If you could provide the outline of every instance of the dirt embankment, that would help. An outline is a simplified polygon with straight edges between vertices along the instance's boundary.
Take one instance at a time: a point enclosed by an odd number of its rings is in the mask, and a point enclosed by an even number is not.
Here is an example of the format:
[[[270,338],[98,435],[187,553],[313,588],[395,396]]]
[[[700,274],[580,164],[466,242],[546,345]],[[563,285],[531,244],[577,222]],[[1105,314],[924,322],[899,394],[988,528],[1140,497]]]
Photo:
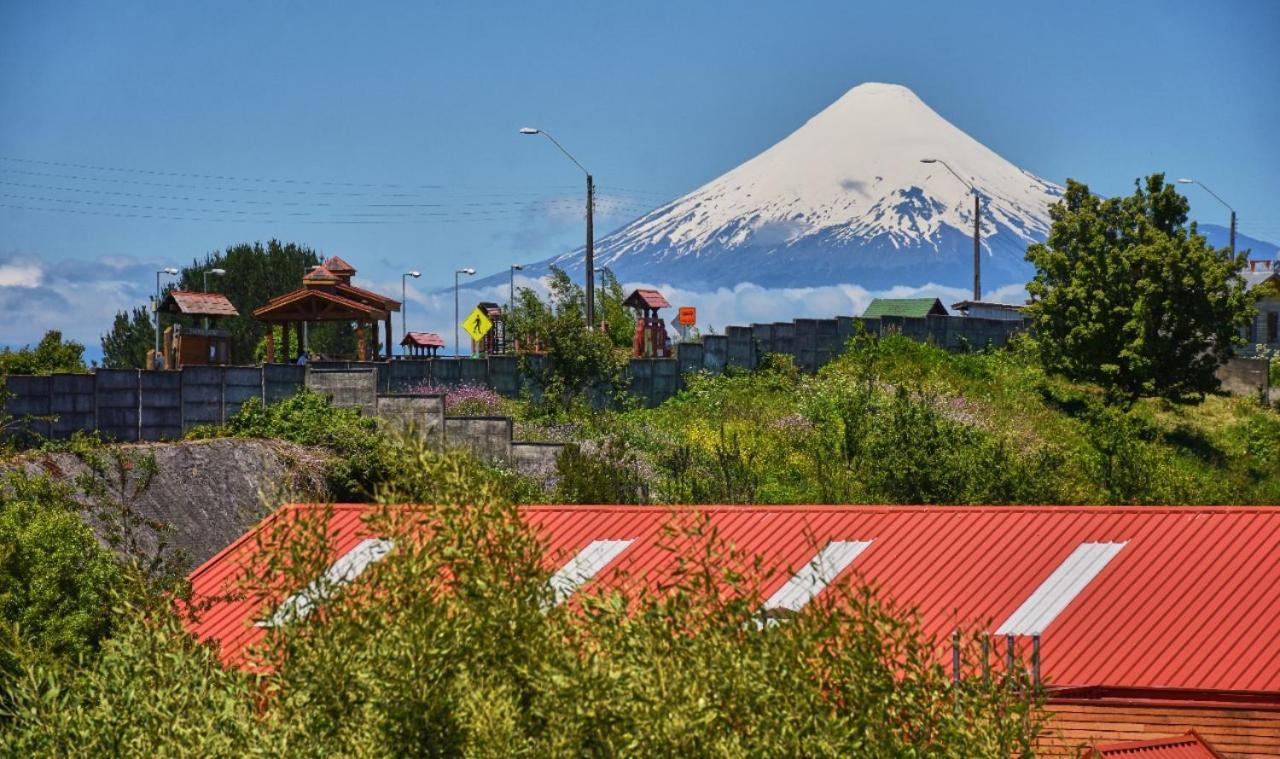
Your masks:
[[[323,496],[327,453],[281,441],[237,439],[212,440],[109,446],[90,453],[100,464],[95,469],[81,454],[66,452],[25,454],[0,463],[0,470],[20,468],[31,474],[41,474],[76,488],[86,507],[87,520],[105,541],[107,528],[91,514],[102,499],[85,492],[86,479],[110,501],[128,507],[139,519],[170,526],[166,539],[170,548],[178,552],[184,569],[195,568],[245,532],[275,506],[287,500],[308,500]],[[135,531],[142,552],[154,554],[161,539],[154,530],[145,528]],[[136,465],[150,455],[155,459],[154,477],[146,488],[139,490],[144,468]]]

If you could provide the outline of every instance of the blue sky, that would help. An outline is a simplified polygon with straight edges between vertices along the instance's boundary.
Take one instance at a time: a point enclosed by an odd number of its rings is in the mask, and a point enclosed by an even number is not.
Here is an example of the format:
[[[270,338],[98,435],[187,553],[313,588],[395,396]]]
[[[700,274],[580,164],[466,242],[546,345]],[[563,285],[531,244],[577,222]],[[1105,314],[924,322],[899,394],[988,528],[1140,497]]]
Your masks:
[[[604,200],[600,234],[728,170],[780,139],[853,86],[868,80],[904,84],[952,122],[1014,163],[1049,180],[1084,179],[1104,195],[1128,192],[1135,177],[1156,170],[1199,178],[1237,206],[1241,232],[1264,239],[1280,239],[1280,64],[1280,2],[1015,2],[456,3],[190,2],[34,3],[0,0],[0,315],[0,345],[35,341],[46,327],[58,327],[94,345],[116,308],[146,301],[158,265],[181,264],[232,243],[273,237],[301,242],[355,262],[368,283],[390,288],[406,267],[424,272],[411,306],[434,315],[431,290],[451,284],[452,269],[469,265],[489,274],[514,261],[537,261],[581,244],[581,174],[545,141],[516,134],[526,124],[551,130],[595,174]],[[1225,210],[1193,188],[1193,217],[1225,224]],[[336,218],[380,223],[331,224]]]

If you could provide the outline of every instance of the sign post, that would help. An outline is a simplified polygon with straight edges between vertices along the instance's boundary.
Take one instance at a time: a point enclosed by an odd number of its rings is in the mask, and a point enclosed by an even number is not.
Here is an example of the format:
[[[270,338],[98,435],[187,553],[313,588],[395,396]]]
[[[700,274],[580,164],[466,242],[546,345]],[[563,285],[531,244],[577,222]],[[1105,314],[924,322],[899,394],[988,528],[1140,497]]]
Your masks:
[[[678,309],[677,322],[679,329],[682,342],[687,341],[689,328],[696,324],[696,307],[684,306]]]
[[[493,323],[485,313],[478,307],[468,315],[463,324],[463,328],[475,343],[479,343],[483,338],[493,327]]]

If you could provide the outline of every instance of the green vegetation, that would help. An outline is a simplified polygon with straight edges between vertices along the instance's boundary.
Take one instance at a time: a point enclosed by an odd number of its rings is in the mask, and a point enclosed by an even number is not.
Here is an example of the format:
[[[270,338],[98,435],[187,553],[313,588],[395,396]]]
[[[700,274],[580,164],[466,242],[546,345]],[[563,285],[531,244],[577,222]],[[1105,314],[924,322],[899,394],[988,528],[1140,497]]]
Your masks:
[[[1241,262],[1227,248],[1215,249],[1187,222],[1188,202],[1155,173],[1129,197],[1100,199],[1083,184],[1069,180],[1063,200],[1050,209],[1053,224],[1046,243],[1030,245],[1026,255],[1038,272],[1027,288],[1032,300],[1029,310],[1046,367],[1071,379],[1095,382],[1120,397],[1159,396],[1173,399],[1202,395],[1217,388],[1214,372],[1240,340],[1236,329],[1246,323],[1251,311],[1239,272]]]
[[[221,667],[214,654],[185,637],[173,616],[157,612],[123,625],[94,656],[73,667],[26,659],[9,683],[0,748],[6,755],[137,754],[212,756],[741,756],[1028,756],[1041,722],[1037,702],[1006,682],[983,686],[979,677],[955,688],[913,619],[881,604],[871,592],[837,584],[828,596],[781,622],[763,623],[755,564],[717,541],[700,521],[672,525],[672,537],[689,547],[667,595],[582,594],[557,605],[542,562],[540,543],[498,491],[464,459],[440,457],[414,442],[400,442],[395,457],[406,464],[379,489],[382,506],[370,521],[374,532],[392,539],[396,549],[352,585],[328,597],[321,612],[273,629],[258,657],[269,673],[256,676]],[[265,559],[246,569],[246,592],[256,598],[276,570],[286,572],[288,587],[306,587],[327,565],[323,531],[301,526],[265,538]],[[411,512],[394,505],[407,502],[438,504]]]
[[[239,317],[220,319],[219,324],[231,332],[231,355],[234,362],[244,363],[253,360],[256,348],[266,335],[266,325],[252,318],[252,311],[273,298],[298,288],[304,275],[322,260],[315,252],[302,245],[271,240],[267,243],[238,244],[210,254],[182,269],[175,283],[165,285],[165,293],[172,289],[200,291],[204,288],[204,273],[215,268],[226,269],[225,276],[208,278],[210,290],[225,294],[240,313]],[[151,315],[146,307],[141,306],[117,314],[111,332],[102,337],[104,366],[118,368],[144,368],[146,351],[154,348],[155,334]],[[310,325],[308,334],[309,346],[313,351],[329,355],[355,355],[354,329],[347,322],[323,322]],[[195,321],[187,317],[176,317],[179,323],[195,327]],[[165,315],[163,319],[166,325],[173,317]]]
[[[84,346],[76,341],[63,341],[61,331],[49,330],[37,345],[14,350],[7,348],[0,350],[0,378],[6,375],[44,375],[56,373],[83,373],[88,371],[83,358]]]
[[[520,290],[509,321],[512,336],[524,346],[538,346],[545,351],[546,362],[535,364],[526,356],[522,356],[522,370],[535,379],[543,391],[535,410],[548,415],[563,414],[577,403],[598,407],[619,399],[628,352],[621,347],[630,344],[631,321],[627,321],[626,309],[622,307],[622,291],[616,279],[606,269],[599,306],[602,317],[610,321],[609,331],[585,331],[585,293],[560,268],[552,267],[549,285],[550,303],[543,303],[534,291],[524,288]]]
[[[1046,373],[1034,344],[1024,341],[1012,349],[958,354],[896,336],[881,339],[865,336],[853,340],[848,351],[814,376],[802,375],[786,357],[774,356],[757,372],[689,377],[688,389],[658,408],[577,416],[567,437],[612,446],[610,454],[590,463],[562,457],[562,482],[626,482],[642,471],[650,500],[675,503],[1280,503],[1280,414],[1253,399],[1211,395],[1197,405],[1150,398],[1122,406],[1110,405],[1103,389]],[[561,487],[560,496],[585,503],[602,497],[599,489]],[[605,476],[596,471],[603,466],[616,470]]]

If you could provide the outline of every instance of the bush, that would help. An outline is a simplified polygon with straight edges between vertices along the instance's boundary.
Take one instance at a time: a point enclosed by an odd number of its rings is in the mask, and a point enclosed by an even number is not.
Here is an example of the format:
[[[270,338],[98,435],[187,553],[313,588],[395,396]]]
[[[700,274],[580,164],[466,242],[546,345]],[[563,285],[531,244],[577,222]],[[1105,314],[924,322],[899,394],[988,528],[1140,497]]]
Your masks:
[[[504,400],[496,391],[487,386],[470,383],[455,385],[438,385],[430,380],[410,387],[406,392],[415,395],[441,395],[444,399],[445,413],[456,416],[482,416],[501,415],[504,410]]]
[[[261,682],[220,668],[210,650],[192,646],[170,622],[130,625],[91,666],[62,673],[37,664],[26,666],[0,747],[7,754],[101,753],[222,755],[479,756],[1028,756],[1039,729],[1038,707],[1004,682],[985,686],[977,676],[956,689],[916,621],[882,605],[871,591],[843,584],[785,621],[768,623],[760,615],[762,577],[751,557],[730,551],[699,519],[673,517],[667,535],[684,557],[662,592],[581,593],[557,605],[537,536],[461,458],[437,459],[418,442],[408,441],[396,453],[406,464],[379,495],[383,505],[369,520],[370,531],[393,540],[393,552],[303,620],[272,629],[259,661],[271,673]],[[264,561],[245,570],[249,597],[276,587],[275,571],[285,572],[287,587],[306,587],[328,564],[325,535],[304,525],[266,536]],[[412,511],[393,505],[408,502],[438,504]]]
[[[387,437],[379,430],[377,420],[361,416],[358,410],[333,407],[323,396],[304,390],[294,396],[268,406],[256,397],[245,402],[238,413],[228,420],[225,431],[207,428],[193,433],[193,437],[210,436],[225,433],[235,437],[279,439],[307,446],[326,448],[336,455],[327,471],[327,482],[332,498],[342,501],[362,501],[372,496],[377,485],[388,477],[395,465]]]

